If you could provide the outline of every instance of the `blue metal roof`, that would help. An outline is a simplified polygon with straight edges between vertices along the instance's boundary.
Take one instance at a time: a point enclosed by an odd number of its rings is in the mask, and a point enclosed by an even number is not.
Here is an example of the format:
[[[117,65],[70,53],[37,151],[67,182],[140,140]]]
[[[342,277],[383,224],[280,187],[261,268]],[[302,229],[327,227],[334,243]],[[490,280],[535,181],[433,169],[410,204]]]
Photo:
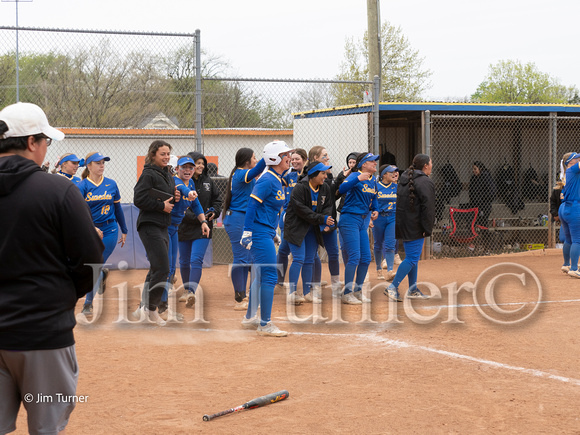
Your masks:
[[[432,102],[384,102],[379,104],[380,112],[392,112],[409,111],[418,112],[428,110],[432,112],[471,112],[488,113],[492,112],[497,113],[548,113],[552,112],[563,113],[576,113],[580,114],[580,105],[533,104],[504,104],[490,103],[486,104],[478,103],[454,103]],[[372,112],[372,103],[346,106],[302,112],[293,114],[295,118],[310,118],[334,116]]]

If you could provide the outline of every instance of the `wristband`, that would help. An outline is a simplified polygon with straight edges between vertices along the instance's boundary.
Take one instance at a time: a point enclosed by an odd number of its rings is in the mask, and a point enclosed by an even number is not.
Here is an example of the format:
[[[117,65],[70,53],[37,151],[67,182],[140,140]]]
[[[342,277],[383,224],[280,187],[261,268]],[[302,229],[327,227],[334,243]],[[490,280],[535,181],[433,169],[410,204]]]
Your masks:
[[[208,221],[206,220],[204,220],[199,223],[201,224],[205,223],[208,224]]]

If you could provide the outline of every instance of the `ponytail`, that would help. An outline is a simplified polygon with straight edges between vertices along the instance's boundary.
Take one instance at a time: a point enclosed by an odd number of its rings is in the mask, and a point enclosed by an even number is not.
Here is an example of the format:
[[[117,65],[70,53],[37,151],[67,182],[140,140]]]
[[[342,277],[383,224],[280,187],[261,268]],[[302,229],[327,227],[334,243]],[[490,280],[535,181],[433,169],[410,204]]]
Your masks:
[[[412,165],[408,168],[409,186],[409,190],[410,210],[415,211],[414,203],[415,197],[414,174],[414,170],[423,170],[424,166],[429,164],[430,157],[424,154],[418,154],[414,157]]]
[[[230,174],[228,181],[224,203],[223,211],[224,217],[229,209],[231,202],[232,195],[231,191],[232,185],[232,179],[234,174],[237,169],[242,167],[252,160],[252,158],[254,155],[254,151],[249,148],[241,148],[236,152],[235,161],[235,165]]]

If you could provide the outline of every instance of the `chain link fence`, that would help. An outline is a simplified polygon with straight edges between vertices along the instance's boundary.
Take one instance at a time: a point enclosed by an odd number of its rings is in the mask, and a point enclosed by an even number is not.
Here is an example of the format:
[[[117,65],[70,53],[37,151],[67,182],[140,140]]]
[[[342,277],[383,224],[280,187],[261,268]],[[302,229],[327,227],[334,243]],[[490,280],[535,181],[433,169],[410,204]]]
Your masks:
[[[369,82],[346,82],[327,80],[281,80],[216,77],[223,70],[221,60],[208,56],[201,58],[200,33],[176,34],[0,27],[0,108],[18,101],[34,102],[44,109],[51,123],[66,132],[66,139],[50,147],[46,156],[53,171],[62,154],[73,153],[82,158],[96,150],[110,157],[105,174],[116,181],[121,191],[122,202],[132,203],[134,186],[141,171],[148,146],[154,139],[162,139],[172,144],[174,155],[181,156],[198,149],[218,168],[213,178],[224,196],[228,177],[234,166],[236,150],[243,147],[252,148],[259,159],[265,144],[276,139],[283,140],[293,147],[310,148],[320,144],[328,149],[335,175],[346,165],[345,158],[352,151],[362,152],[370,149],[373,135],[369,114],[365,114],[355,121],[344,116],[322,124],[293,116],[297,112],[360,103],[373,84]],[[213,262],[225,264],[232,262],[231,245],[219,219],[213,235]],[[360,141],[349,140],[353,127],[360,131]],[[300,136],[294,136],[295,122],[303,122]]]
[[[567,152],[576,150],[578,135],[580,131],[580,119],[572,117],[558,117],[554,116],[492,116],[432,115],[431,120],[432,159],[435,167],[433,178],[437,191],[437,221],[432,240],[433,253],[435,257],[445,256],[450,257],[493,254],[548,247],[557,242],[559,226],[551,221],[549,210],[549,199],[558,175],[560,158]]]

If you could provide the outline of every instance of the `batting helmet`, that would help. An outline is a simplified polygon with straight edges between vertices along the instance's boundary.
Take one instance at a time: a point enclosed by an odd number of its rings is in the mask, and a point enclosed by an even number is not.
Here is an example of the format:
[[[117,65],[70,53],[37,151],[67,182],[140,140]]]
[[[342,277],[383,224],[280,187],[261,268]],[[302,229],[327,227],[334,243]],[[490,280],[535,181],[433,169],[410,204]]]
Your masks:
[[[263,157],[267,166],[275,166],[279,164],[282,160],[280,154],[286,153],[292,151],[287,145],[284,141],[276,140],[265,145],[263,152]]]

